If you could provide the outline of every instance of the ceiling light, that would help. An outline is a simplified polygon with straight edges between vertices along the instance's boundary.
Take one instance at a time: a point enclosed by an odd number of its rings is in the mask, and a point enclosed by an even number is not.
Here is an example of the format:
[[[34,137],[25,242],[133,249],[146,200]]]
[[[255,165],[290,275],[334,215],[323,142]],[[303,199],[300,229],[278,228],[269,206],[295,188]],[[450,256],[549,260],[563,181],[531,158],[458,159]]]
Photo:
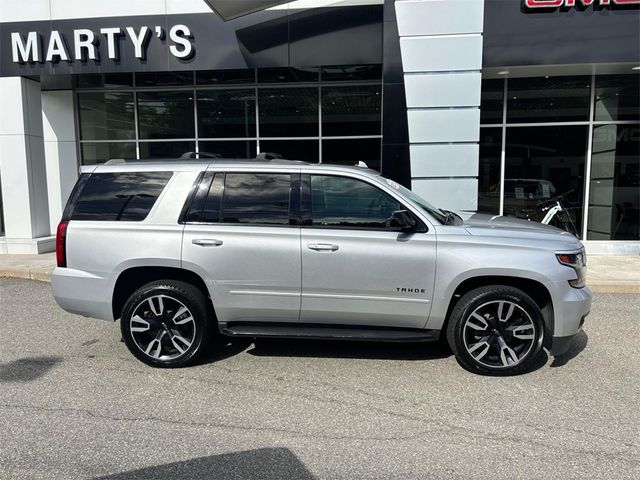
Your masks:
[[[638,66],[632,67],[632,71],[633,70],[635,71],[640,70],[640,65]]]
[[[510,73],[510,71],[506,70],[501,71],[497,72],[498,75],[506,75]]]

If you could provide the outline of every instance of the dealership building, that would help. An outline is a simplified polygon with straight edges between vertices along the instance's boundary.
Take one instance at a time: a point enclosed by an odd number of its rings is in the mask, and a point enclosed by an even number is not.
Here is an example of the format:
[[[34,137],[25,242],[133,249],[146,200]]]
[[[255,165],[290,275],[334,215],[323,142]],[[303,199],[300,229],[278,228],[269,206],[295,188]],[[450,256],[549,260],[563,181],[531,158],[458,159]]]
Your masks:
[[[559,196],[589,252],[640,255],[640,0],[308,0],[288,1],[232,0],[0,0],[0,253],[39,253],[53,250],[55,229],[80,168],[113,159],[178,158],[186,152],[207,152],[230,158],[251,158],[262,152],[276,152],[287,158],[316,162],[354,164],[361,160],[443,208],[532,217],[541,203]]]

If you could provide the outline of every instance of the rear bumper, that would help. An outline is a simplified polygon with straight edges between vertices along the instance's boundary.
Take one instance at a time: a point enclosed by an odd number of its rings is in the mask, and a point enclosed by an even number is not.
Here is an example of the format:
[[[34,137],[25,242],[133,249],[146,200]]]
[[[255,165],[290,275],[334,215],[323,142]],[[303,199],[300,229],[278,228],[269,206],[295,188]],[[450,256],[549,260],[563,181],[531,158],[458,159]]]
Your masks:
[[[107,279],[83,271],[66,268],[55,268],[52,274],[51,283],[53,296],[60,307],[71,313],[89,317],[114,321],[111,301],[111,291],[108,285]]]

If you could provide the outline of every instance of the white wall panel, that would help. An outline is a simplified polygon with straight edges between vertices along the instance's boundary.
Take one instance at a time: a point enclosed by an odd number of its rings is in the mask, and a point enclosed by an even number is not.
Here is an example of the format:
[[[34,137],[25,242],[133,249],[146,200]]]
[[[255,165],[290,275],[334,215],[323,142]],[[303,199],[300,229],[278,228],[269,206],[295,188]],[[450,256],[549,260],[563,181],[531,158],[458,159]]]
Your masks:
[[[404,72],[425,72],[471,70],[482,70],[482,35],[443,36],[429,37],[405,37],[400,39],[402,62]]]
[[[440,109],[408,110],[409,142],[414,143],[468,142],[479,142],[479,126],[480,112],[479,108],[465,108],[461,109]]]
[[[73,92],[65,89],[65,91],[52,91],[42,92],[42,117],[44,132],[44,153],[46,165],[50,231],[54,232],[61,217],[66,202],[78,176],[78,164],[74,123]]]
[[[478,144],[437,144],[425,145],[415,144],[410,146],[411,168],[412,177],[445,177],[460,176],[473,177],[478,175],[478,158],[479,148]]]
[[[9,22],[35,21],[50,20],[49,0],[28,0],[19,2],[14,0],[0,0],[0,23]]]
[[[410,1],[396,1],[396,13],[400,36],[433,35],[438,34],[481,33],[483,29],[484,0],[412,0]]]
[[[481,95],[481,72],[464,72],[462,73],[439,73],[409,74],[405,75],[405,84],[407,108],[420,107],[446,107],[479,106]]]
[[[166,7],[165,0],[68,0],[50,0],[51,10],[51,17],[53,20],[60,19],[83,18],[126,16],[143,15],[161,15],[166,13]]]
[[[477,210],[477,199],[478,181],[474,178],[456,178],[452,179],[412,179],[412,190],[425,199],[437,207],[452,210]]]

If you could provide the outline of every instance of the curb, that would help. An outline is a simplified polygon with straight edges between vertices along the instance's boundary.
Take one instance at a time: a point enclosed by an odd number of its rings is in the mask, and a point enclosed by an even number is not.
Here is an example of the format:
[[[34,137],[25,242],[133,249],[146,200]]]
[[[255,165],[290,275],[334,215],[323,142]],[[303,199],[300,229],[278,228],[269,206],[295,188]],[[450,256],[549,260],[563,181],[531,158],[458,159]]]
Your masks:
[[[612,293],[635,294],[640,294],[640,282],[634,281],[591,281],[587,280],[587,286],[595,293]],[[45,282],[50,282],[53,269],[29,270],[11,270],[0,270],[0,279],[24,279]]]
[[[22,279],[38,281],[43,282],[51,282],[51,278],[52,270],[0,270],[0,279]]]

